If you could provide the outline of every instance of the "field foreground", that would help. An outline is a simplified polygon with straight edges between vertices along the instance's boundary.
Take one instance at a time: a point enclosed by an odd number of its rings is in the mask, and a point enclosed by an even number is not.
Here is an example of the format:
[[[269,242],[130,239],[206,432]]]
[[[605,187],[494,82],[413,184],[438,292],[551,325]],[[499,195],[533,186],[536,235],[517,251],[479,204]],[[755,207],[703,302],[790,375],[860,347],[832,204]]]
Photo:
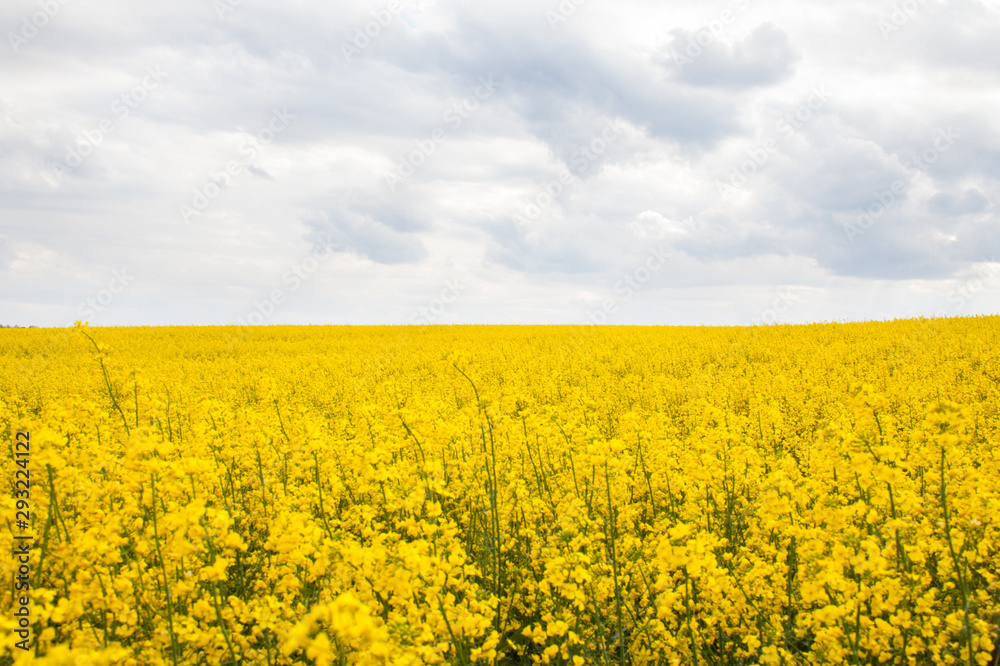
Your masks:
[[[16,471],[30,471],[31,650],[18,649],[14,558],[3,558],[11,582],[0,596],[0,663],[77,664],[961,664],[996,665],[1000,592],[1000,317],[744,328],[462,327],[73,328],[0,331],[0,432],[7,443],[4,547],[15,552]],[[30,432],[30,458],[15,458],[16,432]]]

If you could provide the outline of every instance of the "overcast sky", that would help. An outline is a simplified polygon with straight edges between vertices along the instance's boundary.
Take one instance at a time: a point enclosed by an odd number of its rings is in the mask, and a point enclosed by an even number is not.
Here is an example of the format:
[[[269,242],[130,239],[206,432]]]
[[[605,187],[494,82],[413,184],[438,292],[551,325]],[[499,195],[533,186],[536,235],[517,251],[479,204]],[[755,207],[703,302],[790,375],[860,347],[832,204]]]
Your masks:
[[[1000,1],[848,0],[735,0],[660,3],[635,0],[463,1],[174,0],[152,4],[117,0],[2,0],[0,24],[0,324],[65,326],[80,318],[94,325],[278,323],[346,324],[481,323],[740,324],[1000,313]]]

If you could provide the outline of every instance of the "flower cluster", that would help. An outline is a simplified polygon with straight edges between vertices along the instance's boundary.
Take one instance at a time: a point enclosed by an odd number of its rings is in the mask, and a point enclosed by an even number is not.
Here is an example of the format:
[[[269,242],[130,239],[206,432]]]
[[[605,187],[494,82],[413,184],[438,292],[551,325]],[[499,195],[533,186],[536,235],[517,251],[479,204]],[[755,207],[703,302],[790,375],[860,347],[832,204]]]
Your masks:
[[[0,662],[19,664],[603,664],[997,664],[1000,636],[1000,317],[739,328],[594,328],[582,339],[569,327],[253,328],[234,336],[219,327],[0,331],[0,428],[10,442],[16,430],[29,430],[32,443],[32,652],[14,649],[16,624],[9,614],[0,617]],[[2,463],[9,479],[15,466],[10,456]],[[0,604],[14,606],[8,586]]]

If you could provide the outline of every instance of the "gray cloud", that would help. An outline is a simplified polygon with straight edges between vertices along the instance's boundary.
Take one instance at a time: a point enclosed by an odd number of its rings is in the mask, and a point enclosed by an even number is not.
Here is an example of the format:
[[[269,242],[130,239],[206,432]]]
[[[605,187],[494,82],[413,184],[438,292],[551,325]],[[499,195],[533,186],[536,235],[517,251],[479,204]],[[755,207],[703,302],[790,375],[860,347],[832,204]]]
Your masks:
[[[979,213],[985,210],[990,203],[983,194],[976,188],[971,188],[957,196],[947,192],[941,192],[931,197],[928,203],[931,211],[941,215],[958,216]]]
[[[671,32],[672,39],[667,47],[668,54],[661,55],[660,62],[669,69],[676,66],[675,79],[691,85],[702,87],[720,87],[732,89],[742,89],[776,84],[787,79],[792,75],[799,56],[793,51],[787,34],[772,23],[758,25],[745,39],[729,45],[715,40],[702,47],[702,37],[710,33],[677,29]]]
[[[125,265],[136,278],[92,323],[220,323],[242,314],[320,239],[334,240],[338,249],[273,321],[400,322],[456,272],[466,276],[470,289],[449,308],[449,321],[574,322],[596,306],[655,249],[671,258],[609,323],[746,323],[790,284],[806,297],[786,314],[788,321],[997,311],[999,291],[988,285],[958,311],[946,302],[953,285],[997,251],[1000,137],[994,118],[1000,11],[976,0],[919,3],[911,14],[856,0],[830,8],[814,0],[759,3],[585,3],[555,26],[532,0],[486,5],[459,0],[412,0],[394,15],[378,2],[242,4],[220,18],[211,2],[65,4],[43,28],[25,28],[39,8],[33,0],[10,0],[0,9],[0,324],[64,325],[79,317],[78,307]],[[156,86],[147,85],[150,68],[167,74]],[[272,125],[277,111],[290,116],[279,132]],[[476,96],[484,79],[497,82],[489,94]]]
[[[419,237],[399,233],[376,218],[346,209],[341,208],[329,213],[324,212],[318,217],[303,219],[304,224],[313,232],[310,237],[317,241],[329,238],[340,248],[357,254],[378,263],[394,265],[418,262],[428,255]]]

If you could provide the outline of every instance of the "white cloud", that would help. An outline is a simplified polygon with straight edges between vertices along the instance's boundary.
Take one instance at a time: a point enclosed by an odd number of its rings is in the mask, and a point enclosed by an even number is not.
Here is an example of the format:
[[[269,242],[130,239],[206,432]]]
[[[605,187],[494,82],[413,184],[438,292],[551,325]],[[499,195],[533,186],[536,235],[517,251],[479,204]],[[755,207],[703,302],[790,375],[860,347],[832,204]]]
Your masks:
[[[670,259],[608,317],[610,323],[748,323],[770,309],[784,322],[1000,311],[1000,289],[988,262],[997,255],[1000,148],[995,112],[1000,7],[975,0],[928,0],[897,16],[891,3],[772,0],[705,3],[585,3],[553,23],[557,3],[406,0],[387,15],[388,1],[233,3],[223,18],[205,1],[67,3],[41,27],[30,26],[37,2],[12,0],[0,6],[0,309],[3,324],[66,325],[122,265],[135,277],[95,319],[102,324],[224,323],[238,321],[325,237],[338,250],[268,318],[268,322],[405,323],[437,298],[448,279],[467,284],[434,322],[579,323],[642,266],[652,248]],[[279,133],[268,129],[277,108],[294,116]],[[199,194],[207,201],[186,223],[181,213]],[[958,136],[944,151],[937,138],[943,130]],[[391,188],[386,175],[409,173]],[[234,162],[239,174],[221,175]]]

